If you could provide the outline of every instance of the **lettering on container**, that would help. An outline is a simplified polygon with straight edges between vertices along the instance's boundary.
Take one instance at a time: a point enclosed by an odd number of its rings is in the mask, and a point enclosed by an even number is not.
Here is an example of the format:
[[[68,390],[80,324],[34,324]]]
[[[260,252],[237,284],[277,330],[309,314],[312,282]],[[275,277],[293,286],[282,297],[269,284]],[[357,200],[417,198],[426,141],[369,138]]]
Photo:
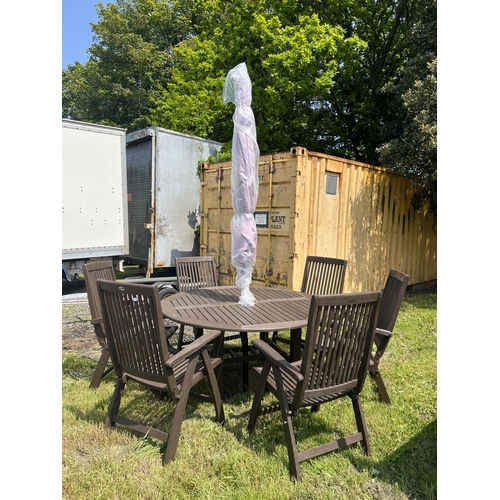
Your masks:
[[[256,211],[254,214],[257,229],[266,229],[270,228],[272,232],[276,231],[285,232],[289,232],[290,209],[274,209],[270,211]]]

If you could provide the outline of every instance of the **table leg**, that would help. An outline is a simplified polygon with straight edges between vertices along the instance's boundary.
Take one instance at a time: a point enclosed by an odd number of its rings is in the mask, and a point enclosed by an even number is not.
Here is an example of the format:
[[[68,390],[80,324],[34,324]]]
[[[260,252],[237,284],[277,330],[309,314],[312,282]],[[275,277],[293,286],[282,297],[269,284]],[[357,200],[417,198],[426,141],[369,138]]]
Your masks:
[[[193,330],[195,339],[197,339],[203,335],[203,329],[201,328],[193,327]]]
[[[243,392],[248,391],[249,387],[249,362],[244,360],[242,369],[243,371]],[[248,341],[248,336],[247,332],[241,332],[242,354],[244,359],[248,359],[249,354]]]
[[[222,362],[215,370],[216,379],[217,379],[221,393],[222,395],[223,387],[223,382],[224,348],[224,332],[220,332],[222,333],[214,340],[213,347],[213,357],[221,358]]]
[[[291,329],[290,332],[290,362],[301,360],[301,335],[302,329]]]

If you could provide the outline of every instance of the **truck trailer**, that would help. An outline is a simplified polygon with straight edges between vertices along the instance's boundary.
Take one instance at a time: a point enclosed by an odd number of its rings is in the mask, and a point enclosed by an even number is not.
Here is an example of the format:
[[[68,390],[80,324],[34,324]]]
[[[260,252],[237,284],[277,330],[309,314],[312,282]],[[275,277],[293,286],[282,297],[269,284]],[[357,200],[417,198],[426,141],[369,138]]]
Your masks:
[[[200,195],[200,164],[210,158],[215,159],[223,143],[221,143],[157,127],[150,127],[127,134],[126,143],[127,181],[130,253],[128,260],[132,263],[141,265],[146,271],[146,276],[175,276],[175,257],[199,255]]]
[[[129,253],[129,241],[126,168],[126,129],[62,119],[62,277],[67,280],[76,279],[83,273],[82,266],[85,262],[100,260],[112,260],[120,271],[125,256]]]

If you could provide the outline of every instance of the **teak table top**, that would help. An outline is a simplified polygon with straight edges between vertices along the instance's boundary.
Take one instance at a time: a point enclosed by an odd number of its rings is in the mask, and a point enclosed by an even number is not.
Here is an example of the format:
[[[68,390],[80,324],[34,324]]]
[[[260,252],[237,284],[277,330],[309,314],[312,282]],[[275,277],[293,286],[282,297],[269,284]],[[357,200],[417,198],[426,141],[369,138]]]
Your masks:
[[[162,310],[165,316],[177,322],[197,328],[244,332],[262,332],[299,329],[307,325],[311,296],[303,293],[287,289],[260,287],[249,287],[256,300],[255,306],[243,306],[238,304],[240,290],[234,286],[221,286],[212,288],[206,288],[173,294],[162,300]]]

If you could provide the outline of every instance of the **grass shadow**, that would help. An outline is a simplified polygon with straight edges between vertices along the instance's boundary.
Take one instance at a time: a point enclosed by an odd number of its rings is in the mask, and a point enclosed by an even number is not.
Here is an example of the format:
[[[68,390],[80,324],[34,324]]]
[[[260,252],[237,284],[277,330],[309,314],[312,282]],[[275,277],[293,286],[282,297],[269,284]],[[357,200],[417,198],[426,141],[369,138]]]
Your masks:
[[[409,440],[378,462],[374,462],[372,458],[363,455],[353,456],[353,460],[358,468],[369,470],[374,480],[395,486],[406,494],[408,498],[423,500],[435,500],[437,496],[437,420],[433,420]]]
[[[375,467],[380,471],[379,480],[390,483],[398,483],[399,487],[407,494],[409,498],[433,499],[437,498],[437,419],[435,419],[407,442],[398,448],[383,460],[377,463]]]

